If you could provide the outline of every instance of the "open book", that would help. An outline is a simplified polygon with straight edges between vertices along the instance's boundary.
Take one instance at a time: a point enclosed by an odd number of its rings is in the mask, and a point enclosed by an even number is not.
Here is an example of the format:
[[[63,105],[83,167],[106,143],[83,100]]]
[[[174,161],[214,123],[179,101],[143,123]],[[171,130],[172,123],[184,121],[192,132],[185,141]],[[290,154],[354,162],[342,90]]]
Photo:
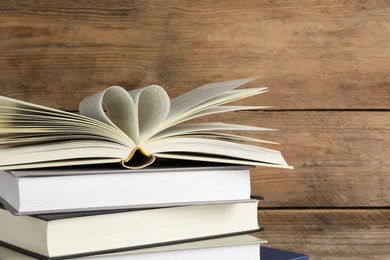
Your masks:
[[[203,161],[236,164],[290,168],[279,151],[263,148],[253,144],[265,141],[234,134],[235,132],[248,130],[257,131],[270,130],[259,127],[218,122],[202,123],[191,123],[187,121],[203,116],[219,113],[243,110],[265,108],[258,106],[229,106],[224,104],[266,92],[266,87],[235,89],[255,79],[249,78],[204,85],[189,92],[170,100],[165,90],[156,84],[144,88],[128,91],[118,86],[113,86],[86,98],[80,104],[80,115],[1,96],[0,97],[0,169],[4,170],[30,168],[109,163],[117,162],[129,168],[141,168],[149,165],[159,158]]]

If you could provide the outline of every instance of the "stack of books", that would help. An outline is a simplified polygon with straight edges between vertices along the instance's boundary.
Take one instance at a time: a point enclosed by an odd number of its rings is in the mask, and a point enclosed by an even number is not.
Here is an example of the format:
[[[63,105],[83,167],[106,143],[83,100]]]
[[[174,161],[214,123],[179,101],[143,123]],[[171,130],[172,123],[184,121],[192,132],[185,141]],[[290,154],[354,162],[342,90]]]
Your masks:
[[[118,86],[111,87],[83,100],[80,105],[80,115],[0,96],[0,196],[2,205],[0,209],[0,239],[3,246],[0,253],[7,255],[15,251],[40,259],[95,258],[110,259],[191,259],[259,259],[259,246],[263,241],[245,234],[260,230],[257,217],[257,200],[250,197],[250,171],[253,166],[289,168],[280,152],[247,143],[273,143],[241,135],[243,131],[258,131],[271,130],[265,128],[225,123],[184,123],[201,116],[219,113],[264,108],[257,106],[225,106],[224,104],[265,92],[266,88],[234,89],[255,79],[251,78],[204,85],[170,101],[165,91],[159,86],[155,85],[129,92]]]
[[[85,167],[0,171],[0,194],[4,207],[0,209],[0,234],[2,245],[40,259],[51,258],[59,259],[106,254],[118,251],[130,251],[125,254],[147,252],[146,247],[177,253],[177,247],[184,249],[205,248],[209,251],[223,246],[226,250],[219,252],[234,255],[235,249],[246,254],[259,255],[258,244],[263,241],[254,238],[241,235],[260,230],[257,217],[257,200],[250,198],[250,168],[245,166],[173,167],[158,166],[140,170],[132,170],[100,166],[99,168]],[[208,239],[208,242],[194,242]],[[172,246],[179,243],[185,243],[178,246]]]

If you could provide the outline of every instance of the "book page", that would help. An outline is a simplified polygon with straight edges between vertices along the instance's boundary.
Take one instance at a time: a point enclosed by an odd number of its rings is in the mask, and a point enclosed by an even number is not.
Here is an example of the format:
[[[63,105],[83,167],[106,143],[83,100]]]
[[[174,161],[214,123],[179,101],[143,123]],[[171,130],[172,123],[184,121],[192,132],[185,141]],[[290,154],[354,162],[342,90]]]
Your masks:
[[[0,166],[0,168],[10,168],[6,166],[29,164],[42,162],[47,163],[51,161],[64,161],[63,165],[67,165],[69,160],[77,161],[79,159],[85,160],[86,159],[114,159],[119,162],[120,161],[128,156],[129,150],[127,146],[119,146],[113,143],[106,142],[102,142],[98,140],[66,140],[61,142],[50,143],[44,144],[1,149],[0,154],[1,161],[5,163]]]
[[[174,118],[188,110],[198,105],[219,95],[229,90],[233,89],[250,82],[257,78],[248,78],[246,79],[242,79],[223,82],[206,84],[193,90],[173,99],[171,102],[171,109],[169,114],[168,119]]]
[[[64,117],[60,114],[50,112],[27,109],[0,106],[0,146],[7,144],[12,146],[12,140],[17,141],[21,143],[25,140],[30,140],[26,142],[31,142],[35,139],[36,143],[45,142],[42,138],[44,136],[52,136],[57,137],[60,135],[66,135],[70,139],[74,138],[75,135],[84,135],[84,139],[104,139],[124,145],[129,145],[132,147],[132,140],[120,130],[97,120],[79,115],[69,116]]]
[[[80,111],[80,114],[93,118],[120,129],[130,137],[133,141],[138,139],[139,134],[138,131],[138,119],[137,114],[135,111],[135,105],[133,100],[126,90],[118,86],[112,86],[103,91],[97,93],[82,100],[79,107]]]
[[[245,142],[246,143],[254,143],[252,142],[260,143],[275,144],[279,144],[279,143],[267,140],[245,136],[237,134],[226,133],[214,132],[203,131],[199,132],[193,132],[189,133],[186,135],[181,135],[184,136],[193,137],[207,139],[227,140],[229,141],[241,143]]]
[[[130,152],[135,146],[129,137],[116,127],[111,126],[103,122],[84,116],[8,98],[0,97],[0,168],[5,169],[18,168],[37,167],[60,166],[74,164],[83,164],[87,161],[97,163],[112,162],[114,161],[119,162],[128,156]]]
[[[268,106],[217,106],[215,107],[211,107],[199,110],[199,111],[188,114],[190,115],[185,115],[182,117],[176,119],[178,120],[174,122],[173,126],[168,127],[166,130],[167,130],[176,125],[193,119],[214,114],[219,114],[229,112],[233,112],[247,110],[257,110],[271,108]]]
[[[111,158],[107,159],[103,158],[90,158],[86,159],[80,158],[76,158],[78,159],[62,160],[44,161],[32,163],[17,164],[9,165],[0,165],[0,170],[17,170],[32,169],[52,167],[75,166],[80,166],[101,164],[118,163],[118,165],[121,161],[121,159],[115,158]]]
[[[264,163],[256,161],[250,161],[245,159],[235,158],[221,157],[213,156],[206,154],[195,154],[173,153],[157,153],[156,156],[158,158],[172,159],[183,160],[187,160],[198,161],[218,163],[223,163],[240,165],[257,166],[272,167],[276,168],[293,169],[293,166]]]
[[[206,155],[209,157],[232,157],[232,159],[240,159],[250,161],[287,166],[286,162],[279,151],[269,149],[250,145],[241,143],[235,143],[227,141],[202,138],[188,137],[171,137],[158,140],[144,145],[144,149],[151,153],[158,155],[164,153],[192,153]]]
[[[208,109],[215,108],[224,104],[228,103],[249,97],[263,93],[267,91],[266,86],[261,88],[254,88],[235,90],[231,90],[211,99],[204,102],[184,112],[180,115],[168,122],[167,123],[166,127],[170,127],[171,125],[178,124],[178,122],[188,121],[188,118],[192,119],[197,117],[202,116],[201,112]]]
[[[201,123],[181,124],[171,127],[153,137],[150,142],[160,139],[169,137],[176,136],[184,135],[192,133],[204,133],[210,131],[219,131],[236,130],[245,131],[269,131],[273,129],[244,125],[219,122],[211,122],[207,123]],[[214,135],[211,132],[210,135]]]
[[[59,110],[54,109],[47,107],[37,105],[30,103],[4,97],[0,96],[0,116],[2,119],[7,118],[12,122],[16,122],[16,120],[29,119],[38,121],[42,122],[45,121],[49,124],[55,120],[62,122],[65,124],[69,124],[69,122],[76,122],[88,125],[92,125],[108,129],[113,129],[113,127],[106,124],[98,120],[92,118],[77,114]]]
[[[168,117],[161,125],[153,134],[157,134],[159,132],[172,126],[191,119],[202,116],[207,114],[218,113],[217,109],[213,111],[207,111],[207,113],[203,114],[202,111],[211,109],[227,103],[242,99],[248,97],[263,93],[267,91],[266,86],[261,88],[254,88],[235,90],[229,90],[205,101],[192,108],[185,111],[172,118]],[[223,108],[218,112],[225,112]],[[246,107],[250,109],[250,106]],[[241,110],[240,108],[236,111]]]
[[[76,114],[56,109],[27,102],[15,99],[2,96],[0,96],[0,113],[2,113],[2,108],[26,109],[32,111],[48,113],[54,114],[58,116],[65,117],[71,117],[73,118],[79,116]]]
[[[170,109],[170,100],[168,95],[164,89],[160,86],[156,85],[151,85],[144,88],[133,90],[128,92],[131,96],[133,98],[138,118],[139,126],[139,139],[135,140],[137,144],[142,143],[145,136],[147,136],[166,119]]]

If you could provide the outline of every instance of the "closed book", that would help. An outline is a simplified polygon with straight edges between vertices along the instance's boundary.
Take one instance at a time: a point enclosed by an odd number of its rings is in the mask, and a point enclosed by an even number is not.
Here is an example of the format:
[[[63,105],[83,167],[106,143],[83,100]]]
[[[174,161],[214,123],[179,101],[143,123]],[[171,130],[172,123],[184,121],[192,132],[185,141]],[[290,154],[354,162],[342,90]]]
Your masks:
[[[184,259],[189,260],[196,260],[200,259],[205,260],[213,260],[217,259],[232,260],[258,260],[260,256],[259,249],[260,244],[266,243],[266,241],[249,235],[239,235],[234,236],[190,242],[164,246],[160,246],[142,249],[125,251],[121,252],[72,258],[72,259],[89,260],[175,260],[180,260]],[[37,258],[22,253],[5,247],[0,247],[0,260],[33,260]]]
[[[303,254],[274,248],[262,246],[260,252],[261,257],[259,258],[262,260],[308,260],[309,258],[308,256]]]
[[[5,209],[0,209],[0,236],[2,244],[41,258],[69,258],[92,254],[98,254],[131,249],[137,249],[227,236],[247,233],[259,230],[257,215],[257,200],[249,200],[245,202],[219,204],[209,204],[138,210],[121,210],[123,211],[65,213],[29,216],[14,216]]]
[[[179,166],[163,165],[137,170],[131,170],[120,167],[104,166],[97,167],[89,166],[38,169],[30,170],[20,170],[0,171],[0,198],[3,205],[15,215],[38,214],[46,213],[103,210],[123,208],[140,208],[161,207],[205,203],[216,203],[250,199],[250,167],[246,166],[206,165],[188,164]]]

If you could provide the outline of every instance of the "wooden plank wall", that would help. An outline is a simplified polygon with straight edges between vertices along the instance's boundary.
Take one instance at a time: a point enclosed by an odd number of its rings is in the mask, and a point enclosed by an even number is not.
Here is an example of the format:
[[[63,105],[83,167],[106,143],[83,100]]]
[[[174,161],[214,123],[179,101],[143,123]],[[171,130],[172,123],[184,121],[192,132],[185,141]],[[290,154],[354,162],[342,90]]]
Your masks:
[[[296,170],[292,171],[258,168],[253,173],[253,193],[265,197],[259,211],[259,218],[266,231],[257,235],[269,240],[271,246],[309,254],[312,259],[390,259],[390,148],[390,2],[386,0],[331,1],[292,0],[254,1],[151,1],[0,1],[0,94],[71,111],[77,111],[80,98],[111,85],[119,85],[130,88],[156,83],[165,86],[172,97],[204,83],[263,75],[256,83],[270,87],[270,92],[247,102],[274,106],[272,110],[243,112],[221,117],[281,130],[258,136],[280,142],[278,147]]]

